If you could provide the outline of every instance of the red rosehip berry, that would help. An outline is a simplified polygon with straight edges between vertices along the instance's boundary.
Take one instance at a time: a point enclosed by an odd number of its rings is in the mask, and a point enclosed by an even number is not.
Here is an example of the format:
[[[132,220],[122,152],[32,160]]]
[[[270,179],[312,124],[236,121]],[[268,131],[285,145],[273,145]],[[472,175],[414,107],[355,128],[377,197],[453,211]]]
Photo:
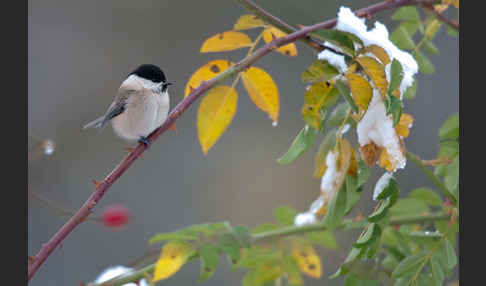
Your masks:
[[[112,228],[118,228],[123,226],[127,224],[130,218],[130,213],[128,209],[122,205],[111,205],[106,208],[105,209],[103,213],[103,222],[105,226]]]

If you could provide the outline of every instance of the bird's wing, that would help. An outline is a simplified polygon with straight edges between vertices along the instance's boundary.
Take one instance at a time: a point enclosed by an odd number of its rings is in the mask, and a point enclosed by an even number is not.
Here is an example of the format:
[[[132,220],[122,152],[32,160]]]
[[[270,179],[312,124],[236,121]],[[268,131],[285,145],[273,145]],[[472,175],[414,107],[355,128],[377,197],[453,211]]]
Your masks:
[[[136,91],[132,90],[125,90],[121,89],[118,93],[114,100],[107,110],[105,114],[99,118],[85,125],[84,129],[92,127],[103,129],[110,120],[115,117],[119,115],[125,111],[128,97],[132,93]]]

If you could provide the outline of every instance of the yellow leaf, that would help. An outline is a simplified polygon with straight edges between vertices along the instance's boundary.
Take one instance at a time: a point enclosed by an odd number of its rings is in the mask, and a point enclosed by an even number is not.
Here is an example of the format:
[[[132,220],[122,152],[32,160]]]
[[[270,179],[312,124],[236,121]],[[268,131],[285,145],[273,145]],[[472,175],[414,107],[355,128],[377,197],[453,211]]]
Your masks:
[[[245,71],[241,73],[242,80],[245,87],[251,99],[255,104],[259,108],[263,111],[267,113],[274,122],[278,122],[279,110],[279,94],[278,89],[271,76],[263,70],[259,68],[251,67]]]
[[[351,160],[349,168],[347,172],[347,174],[354,176],[357,176],[357,163],[355,151],[356,150],[352,149]]]
[[[381,152],[379,157],[379,161],[378,162],[380,167],[384,168],[389,172],[393,171],[395,168],[392,163],[390,159],[387,151],[386,148],[381,148]]]
[[[216,52],[229,51],[241,48],[248,47],[252,45],[252,41],[245,33],[234,31],[225,31],[227,32],[220,33],[209,38],[204,42],[200,50],[201,53],[210,52]]]
[[[187,260],[195,251],[191,244],[185,242],[177,241],[173,241],[164,245],[162,249],[160,257],[156,264],[154,273],[153,282],[159,281],[167,278],[171,276],[178,271]]]
[[[268,27],[264,29],[263,34],[263,38],[265,42],[265,43],[269,43],[278,38],[280,38],[286,36],[287,34],[278,29],[274,27]],[[285,45],[278,48],[277,51],[285,55],[292,56],[296,56],[297,54],[297,49],[295,44],[294,43],[290,43],[290,44]]]
[[[386,79],[386,75],[384,65],[383,65],[373,58],[367,56],[363,56],[357,58],[358,63],[363,67],[366,73],[370,78],[375,86],[380,92],[383,97],[385,97],[387,89],[388,83]]]
[[[320,278],[322,274],[322,269],[320,257],[316,253],[313,247],[309,244],[303,242],[299,240],[295,240],[293,244],[292,251],[292,255],[296,261],[301,272],[305,274],[314,278]]]
[[[245,30],[264,26],[264,22],[257,16],[252,14],[241,15],[240,17],[234,25],[234,30]]]
[[[237,101],[237,93],[232,87],[220,85],[211,89],[208,93],[202,100],[198,110],[197,119],[198,138],[202,148],[203,153],[206,155],[208,151],[224,132],[232,120],[236,111]]]
[[[390,59],[386,51],[381,47],[377,45],[370,45],[365,48],[365,51],[369,52],[376,56],[381,62],[382,64],[386,66],[389,62],[390,64]]]
[[[410,115],[405,113],[402,113],[402,114],[399,121],[397,125],[395,125],[395,130],[397,134],[403,138],[409,137],[408,136],[410,131],[409,130],[409,129],[413,123],[414,118]]]
[[[366,79],[361,76],[357,74],[351,73],[347,73],[346,75],[351,90],[352,96],[357,105],[360,106],[363,110],[367,110],[368,106],[373,94],[373,91],[371,86]]]
[[[337,90],[331,85],[325,81],[323,82],[318,82],[308,87],[304,96],[305,98],[305,103],[302,109],[302,115],[306,121],[310,125],[318,130],[321,130],[322,121],[321,108],[326,108],[334,104],[339,98],[339,94]]]
[[[337,160],[337,164],[339,176],[336,180],[336,190],[340,188],[342,183],[343,183],[345,176],[351,164],[353,153],[354,151],[351,145],[348,140],[340,138],[338,138],[338,142],[339,154]]]
[[[187,97],[191,91],[199,86],[202,81],[207,81],[211,79],[219,74],[234,64],[232,62],[225,60],[214,60],[201,67],[195,72],[191,76],[185,88],[185,93],[184,97]]]
[[[435,19],[431,21],[427,26],[424,33],[425,37],[429,39],[433,39],[433,38],[439,29],[441,25],[441,23],[439,20]]]

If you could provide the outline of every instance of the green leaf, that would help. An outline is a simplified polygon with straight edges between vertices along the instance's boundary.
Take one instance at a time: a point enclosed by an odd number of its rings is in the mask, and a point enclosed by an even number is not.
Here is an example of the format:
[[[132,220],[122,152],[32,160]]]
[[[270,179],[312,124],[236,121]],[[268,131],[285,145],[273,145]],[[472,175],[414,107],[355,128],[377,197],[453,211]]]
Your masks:
[[[328,61],[324,60],[315,60],[302,74],[302,81],[306,83],[313,83],[321,81],[327,81],[339,74],[338,70],[334,66],[330,65]]]
[[[237,262],[240,258],[240,249],[241,247],[237,240],[231,234],[227,233],[223,234],[222,234],[219,240],[219,247],[228,257],[232,264],[236,264]]]
[[[245,247],[247,247],[250,245],[251,235],[251,234],[248,228],[244,226],[236,226],[231,228],[231,233],[240,244],[241,245]]]
[[[396,268],[392,273],[392,278],[396,279],[405,276],[416,273],[421,267],[425,259],[426,251],[422,251],[418,253],[407,257],[399,263],[399,264]]]
[[[376,198],[379,200],[382,200],[391,196],[395,193],[398,193],[398,186],[396,181],[394,178],[390,178],[390,179],[388,182],[388,183],[378,195]]]
[[[459,117],[458,113],[455,113],[449,117],[446,121],[439,129],[439,136],[441,140],[451,139],[455,139],[459,137]]]
[[[415,44],[410,34],[407,29],[404,26],[400,25],[389,37],[391,41],[401,49],[409,50],[413,50],[415,48]]]
[[[364,249],[362,248],[358,248],[352,247],[352,248],[347,257],[344,263],[352,261],[360,257],[361,257],[364,252]],[[349,272],[349,269],[343,268],[344,267],[339,267],[337,271],[329,277],[329,279],[333,279],[338,277],[344,275]]]
[[[356,203],[360,200],[362,192],[361,189],[357,187],[357,183],[358,179],[356,177],[349,175],[347,175],[345,179],[346,189],[347,198],[346,201],[346,209],[345,214],[347,214],[352,210]]]
[[[392,95],[390,95],[388,96],[389,102],[388,100],[389,104],[385,107],[387,107],[387,111],[386,113],[387,115],[391,113],[393,117],[393,125],[395,126],[399,121],[401,116],[402,110],[402,104],[401,100]]]
[[[424,39],[423,46],[424,44],[424,48],[429,54],[434,55],[435,55],[439,54],[439,50],[433,43],[433,42],[427,39]]]
[[[452,269],[456,266],[457,262],[457,258],[455,249],[454,248],[450,242],[446,239],[443,244],[444,244],[445,259],[445,265],[448,269]]]
[[[455,39],[458,35],[458,31],[448,25],[446,25],[447,30],[447,34],[452,37],[455,37]]]
[[[328,41],[337,46],[341,48],[344,53],[350,56],[354,56],[354,46],[353,42],[349,36],[348,33],[333,29],[332,30],[328,30],[322,29],[324,30],[318,30],[314,32],[313,33],[322,39]]]
[[[384,271],[378,267],[375,263],[366,261],[355,260],[345,263],[341,266],[349,271],[350,275],[349,273],[348,277],[358,276],[361,281],[350,285],[381,285],[377,282],[381,282],[383,286],[384,285],[392,285],[392,281]]]
[[[327,125],[330,127],[336,127],[341,126],[342,123],[346,116],[347,112],[350,107],[347,101],[344,101],[336,106],[330,115],[327,121]],[[354,122],[350,116],[347,121],[347,123]]]
[[[342,218],[344,217],[346,208],[346,189],[344,184],[336,193],[331,203],[323,220],[323,224],[329,228],[329,229],[333,229],[337,227],[341,224]]]
[[[392,96],[392,92],[399,87],[402,81],[404,75],[403,73],[403,69],[401,64],[398,60],[394,59],[393,60],[391,64],[391,70],[389,87],[388,92],[389,96]]]
[[[458,189],[459,177],[459,156],[455,156],[455,157],[452,163],[446,166],[444,180],[444,184],[447,189],[457,198],[457,194],[455,194],[457,187]]]
[[[414,51],[413,53],[414,57],[418,64],[420,72],[426,74],[431,74],[435,73],[435,68],[431,61],[421,52],[419,51]]]
[[[374,280],[363,279],[363,278],[353,274],[350,274],[346,276],[344,280],[344,286],[378,286],[380,285],[378,281]]]
[[[199,239],[199,236],[195,234],[193,235],[189,234],[173,233],[159,233],[154,236],[149,240],[149,244],[151,244],[163,242],[169,240],[185,240],[183,241],[190,240],[195,240]]]
[[[368,179],[370,175],[370,170],[366,163],[365,164],[364,160],[360,159],[357,164],[357,171],[358,179],[357,186],[359,187],[363,185]]]
[[[345,85],[342,81],[338,80],[337,82],[336,80],[336,86],[340,93],[341,94],[342,94],[344,98],[347,102],[351,108],[355,113],[358,113],[358,108],[353,99],[351,96],[348,86]]]
[[[218,265],[219,259],[219,255],[218,253],[219,249],[215,246],[211,244],[202,244],[199,249],[199,253],[201,261],[201,267],[199,283],[206,280],[213,275]]]
[[[403,20],[407,21],[418,22],[420,21],[420,17],[416,7],[412,6],[407,6],[409,7],[402,7],[396,10],[396,11],[391,17],[391,19],[396,20]]]
[[[377,238],[381,235],[381,230],[379,226],[375,223],[370,223],[362,234],[354,244],[353,242],[353,247],[360,248],[362,248],[371,244]]]
[[[434,284],[438,286],[443,285],[443,281],[445,280],[445,274],[438,257],[435,253],[431,258],[429,262],[430,265],[433,278]]]
[[[390,208],[391,197],[387,197],[384,201],[381,202],[379,207],[373,213],[367,217],[367,220],[371,222],[377,222],[385,217],[389,208]]]
[[[320,245],[328,249],[333,249],[333,250],[338,248],[338,244],[335,237],[333,232],[328,230],[324,230],[326,231],[316,231],[307,233],[306,236],[310,242]]]
[[[417,89],[417,80],[414,80],[412,85],[407,88],[404,93],[403,98],[403,99],[407,99],[407,100],[415,98]]]
[[[293,225],[294,223],[294,218],[298,213],[295,209],[288,206],[280,206],[274,210],[274,216],[276,220],[282,224],[287,225]]]
[[[420,200],[419,200],[412,198],[400,198],[402,199],[398,199],[394,206],[390,208],[390,213],[391,213],[395,215],[400,215],[415,214],[413,215],[421,214],[425,212],[429,211],[427,204]]]
[[[442,200],[438,194],[433,190],[425,187],[421,187],[423,188],[418,188],[411,192],[409,196],[411,198],[413,198],[421,201],[425,203],[430,206],[441,206],[442,204]]]
[[[299,132],[299,133],[292,143],[289,149],[282,157],[277,160],[278,163],[283,165],[288,164],[292,162],[306,151],[311,147],[317,130],[307,125]]]

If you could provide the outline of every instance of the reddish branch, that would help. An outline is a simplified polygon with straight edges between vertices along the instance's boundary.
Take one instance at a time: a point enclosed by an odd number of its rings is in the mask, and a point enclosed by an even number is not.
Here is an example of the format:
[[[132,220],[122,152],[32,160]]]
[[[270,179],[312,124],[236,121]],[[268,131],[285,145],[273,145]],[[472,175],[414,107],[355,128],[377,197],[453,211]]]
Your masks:
[[[273,50],[281,46],[305,37],[311,32],[321,29],[329,29],[336,25],[337,20],[335,19],[305,27],[284,37],[276,39],[270,43],[258,49],[252,54],[241,61],[210,80],[202,83],[195,89],[172,110],[164,124],[149,135],[148,139],[153,142],[159,138],[159,136],[169,129],[175,122],[190,106],[194,102],[204,93],[220,82],[250,66],[258,60]],[[122,160],[108,176],[103,181],[96,184],[96,188],[94,192],[76,213],[73,217],[70,218],[48,242],[44,244],[39,252],[30,260],[28,268],[28,279],[30,280],[48,257],[77,226],[87,219],[97,204],[108,190],[146,149],[145,144],[139,144],[126,158]],[[385,10],[396,7],[411,5],[421,5],[424,1],[414,0],[390,0],[355,11],[358,16],[367,16]]]

